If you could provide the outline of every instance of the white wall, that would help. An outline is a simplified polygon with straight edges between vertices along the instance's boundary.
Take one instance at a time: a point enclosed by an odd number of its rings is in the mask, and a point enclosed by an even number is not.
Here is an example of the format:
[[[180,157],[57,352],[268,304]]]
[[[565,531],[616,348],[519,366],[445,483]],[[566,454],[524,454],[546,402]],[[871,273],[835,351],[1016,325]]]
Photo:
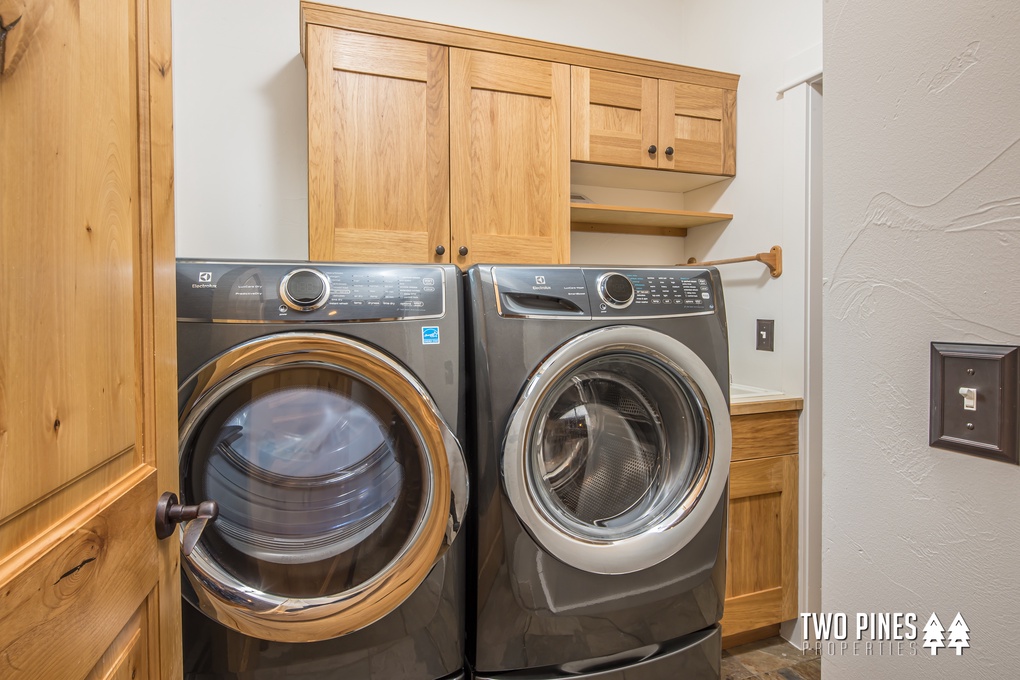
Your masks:
[[[682,56],[709,67],[740,74],[737,111],[737,173],[734,179],[686,194],[686,208],[735,214],[730,224],[691,230],[687,239],[687,255],[703,260],[737,257],[768,251],[772,245],[779,245],[790,254],[783,263],[788,274],[773,280],[765,267],[756,262],[722,267],[730,327],[731,371],[734,381],[803,396],[803,304],[804,261],[796,258],[804,243],[791,242],[784,223],[784,150],[791,142],[784,137],[784,101],[775,92],[788,81],[787,65],[821,42],[821,3],[817,0],[784,0],[780,2],[686,2],[685,22],[677,43],[683,45]],[[774,319],[776,324],[774,353],[755,351],[755,319]],[[786,303],[791,297],[798,303],[791,318]],[[802,242],[802,232],[793,237]]]
[[[751,254],[782,243],[782,191],[783,105],[774,92],[784,79],[785,62],[820,41],[821,7],[819,0],[776,0],[766,3],[737,0],[639,0],[625,4],[616,0],[493,0],[483,3],[460,0],[348,0],[343,6],[737,73],[741,75],[738,104],[738,177],[686,196],[687,208],[735,213],[734,221],[724,227],[698,227],[686,239],[576,234],[573,240],[574,261],[671,264],[693,255],[701,259]],[[187,257],[307,258],[307,178],[305,71],[299,52],[298,0],[175,0],[173,7],[177,253]],[[800,394],[798,386],[783,385],[782,356],[796,321],[784,317],[784,280],[771,280],[760,264],[724,268],[731,331],[734,380]],[[777,321],[777,353],[753,351],[754,318],[771,318]],[[649,196],[622,197],[638,205]]]
[[[963,3],[947,0],[904,0],[897,3],[829,2],[825,14],[825,127],[824,355],[823,609],[832,612],[915,612],[924,622],[934,610],[945,625],[960,611],[971,629],[971,647],[960,656],[948,653],[895,656],[838,655],[824,659],[825,680],[868,678],[1020,678],[1020,659],[1015,648],[1020,599],[1016,570],[1020,560],[1020,468],[928,447],[929,342],[944,341],[1017,344],[1020,340],[1017,274],[1020,214],[1020,70],[1017,66],[1020,7],[1014,0]]]

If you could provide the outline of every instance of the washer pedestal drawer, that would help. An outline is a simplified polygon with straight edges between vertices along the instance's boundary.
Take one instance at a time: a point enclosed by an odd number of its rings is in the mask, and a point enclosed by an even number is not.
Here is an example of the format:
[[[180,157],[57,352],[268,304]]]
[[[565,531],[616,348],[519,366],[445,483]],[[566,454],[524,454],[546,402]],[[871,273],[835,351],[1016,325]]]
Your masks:
[[[658,651],[642,658],[639,651],[635,651],[636,660],[630,662],[615,655],[615,659],[595,660],[570,664],[570,668],[544,668],[489,675],[485,674],[474,674],[474,680],[556,680],[560,678],[574,680],[676,680],[680,678],[687,680],[718,680],[721,676],[721,632],[718,626],[708,628],[661,645]]]

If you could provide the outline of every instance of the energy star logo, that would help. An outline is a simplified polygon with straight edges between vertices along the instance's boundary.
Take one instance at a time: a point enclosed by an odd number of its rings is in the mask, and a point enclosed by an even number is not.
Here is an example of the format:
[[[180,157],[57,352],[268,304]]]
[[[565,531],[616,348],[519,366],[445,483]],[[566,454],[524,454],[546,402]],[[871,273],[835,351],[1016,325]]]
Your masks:
[[[957,613],[947,629],[934,611],[921,627],[917,624],[921,619],[914,613],[857,613],[853,615],[840,612],[836,613],[800,613],[804,639],[803,650],[829,654],[876,655],[906,655],[915,656],[926,652],[935,657],[941,649],[954,649],[956,657],[962,655],[964,649],[970,648],[970,629],[961,613]]]
[[[440,330],[438,326],[424,326],[422,329],[422,345],[440,344]]]

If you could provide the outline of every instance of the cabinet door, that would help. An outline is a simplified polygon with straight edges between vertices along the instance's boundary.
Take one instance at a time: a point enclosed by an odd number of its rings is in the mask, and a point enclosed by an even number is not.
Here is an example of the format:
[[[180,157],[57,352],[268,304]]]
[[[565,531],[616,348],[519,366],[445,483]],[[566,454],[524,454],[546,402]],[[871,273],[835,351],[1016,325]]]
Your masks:
[[[736,92],[732,90],[659,80],[659,168],[695,173],[735,175],[735,120]],[[665,153],[670,147],[674,150],[672,154]]]
[[[449,262],[449,168],[448,49],[442,46],[309,25],[305,43],[308,76],[309,166],[309,257],[314,260],[379,262]]]
[[[7,30],[0,61],[0,385],[0,679],[181,678],[179,540],[158,541],[153,526],[159,492],[178,488],[175,345],[170,6],[169,0],[0,0],[0,21]]]
[[[571,72],[571,160],[629,166],[655,168],[662,150],[649,151],[657,142],[658,107],[657,79],[573,66]]]
[[[451,182],[451,228],[455,263],[462,266],[477,262],[510,263],[563,263],[569,260],[569,67],[565,65],[491,53],[450,48]]]
[[[731,464],[726,595],[722,624],[724,637],[793,619],[797,616],[797,514],[798,458],[795,454],[735,462]]]

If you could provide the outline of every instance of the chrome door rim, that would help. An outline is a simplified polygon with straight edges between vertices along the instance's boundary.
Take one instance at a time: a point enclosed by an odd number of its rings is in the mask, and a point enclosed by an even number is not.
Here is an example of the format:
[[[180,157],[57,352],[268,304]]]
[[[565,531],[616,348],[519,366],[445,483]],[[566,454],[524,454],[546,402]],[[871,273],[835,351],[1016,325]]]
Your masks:
[[[259,590],[237,579],[210,557],[201,540],[190,556],[182,556],[182,569],[194,588],[200,610],[224,625],[253,637],[288,642],[307,642],[337,637],[367,626],[395,609],[419,586],[452,543],[462,524],[468,497],[466,465],[461,447],[425,387],[413,374],[385,354],[365,344],[343,336],[320,333],[280,333],[243,343],[206,364],[180,386],[179,457],[183,460],[190,437],[212,407],[235,387],[256,376],[285,366],[321,364],[359,379],[385,395],[410,423],[419,445],[425,470],[426,500],[412,535],[391,562],[373,578],[340,593],[310,598],[287,597]]]
[[[590,573],[623,574],[646,569],[665,560],[683,548],[706,524],[726,490],[731,452],[731,432],[727,401],[715,376],[701,358],[680,341],[652,329],[633,326],[613,326],[590,331],[570,340],[550,354],[528,380],[511,415],[505,436],[501,466],[505,491],[515,511],[529,533],[542,548],[564,563]],[[548,517],[540,506],[527,469],[529,444],[539,406],[560,377],[590,359],[616,353],[626,353],[646,356],[681,378],[691,390],[704,414],[707,463],[680,504],[644,532],[633,536],[616,540],[599,540],[578,536]]]

